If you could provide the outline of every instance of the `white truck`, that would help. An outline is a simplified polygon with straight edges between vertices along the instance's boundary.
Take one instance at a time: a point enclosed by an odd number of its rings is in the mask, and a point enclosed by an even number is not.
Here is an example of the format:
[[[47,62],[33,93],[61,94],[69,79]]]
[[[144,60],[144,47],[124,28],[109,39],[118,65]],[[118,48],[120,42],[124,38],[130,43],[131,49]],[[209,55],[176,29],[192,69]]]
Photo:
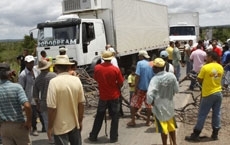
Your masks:
[[[94,66],[100,60],[102,51],[104,51],[107,43],[111,44],[116,49],[118,57],[120,58],[118,62],[120,67],[130,67],[137,59],[137,54],[139,50],[147,50],[151,56],[159,49],[166,48],[169,42],[168,15],[167,6],[140,0],[62,0],[63,15],[54,21],[48,21],[37,24],[38,34],[37,40],[38,42],[37,52],[39,60],[41,50],[46,50],[47,56],[54,57],[59,54],[59,47],[61,46],[67,48],[67,55],[78,62],[78,67]]]
[[[177,41],[184,42],[184,41],[188,42],[188,40],[193,40],[194,44],[199,40],[199,13],[197,12],[189,12],[187,13],[169,13],[168,15],[169,27],[170,31],[169,36],[170,41]],[[183,43],[182,44],[183,46]]]

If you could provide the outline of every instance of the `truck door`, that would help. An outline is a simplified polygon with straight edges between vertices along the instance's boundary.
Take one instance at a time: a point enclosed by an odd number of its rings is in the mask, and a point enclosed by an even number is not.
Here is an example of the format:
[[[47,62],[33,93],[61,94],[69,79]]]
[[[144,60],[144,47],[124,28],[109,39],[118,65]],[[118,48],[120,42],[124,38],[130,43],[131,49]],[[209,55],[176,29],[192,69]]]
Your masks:
[[[85,22],[83,23],[82,24],[82,43],[83,53],[88,53],[88,45],[89,45],[91,41],[95,39],[95,35],[94,24],[91,22],[87,23]]]
[[[82,60],[83,62],[84,60],[85,64],[91,64],[94,59],[95,61],[95,58],[99,58],[100,60],[101,52],[105,50],[106,41],[104,27],[103,21],[99,19],[82,19],[81,32],[81,44],[82,48],[81,53],[83,53]]]

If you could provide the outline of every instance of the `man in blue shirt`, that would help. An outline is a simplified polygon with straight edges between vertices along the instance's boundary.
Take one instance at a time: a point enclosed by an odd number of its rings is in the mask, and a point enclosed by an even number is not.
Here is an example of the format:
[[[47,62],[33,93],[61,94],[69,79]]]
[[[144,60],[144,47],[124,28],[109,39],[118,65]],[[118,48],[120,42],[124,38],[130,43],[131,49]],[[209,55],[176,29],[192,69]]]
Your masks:
[[[9,79],[11,74],[10,67],[8,64],[4,63],[0,63],[0,113],[1,129],[2,143],[7,145],[10,144],[15,144],[20,145],[31,144],[29,134],[31,127],[31,107],[27,97],[23,89],[20,85],[16,83],[12,83]],[[22,107],[20,106],[23,106],[25,111],[25,116],[24,118]]]
[[[224,74],[225,73],[223,80],[223,84],[226,89],[229,85],[230,83],[230,63],[229,65],[230,61],[230,50],[228,49],[226,50],[225,51],[222,57],[222,61],[221,61],[223,68],[224,66],[224,72],[225,70]]]
[[[140,50],[138,56],[139,56],[139,60],[136,67],[136,73],[135,71],[136,76],[135,81],[135,92],[131,100],[131,121],[127,123],[127,126],[131,126],[132,127],[136,125],[135,120],[135,116],[139,108],[140,109],[141,107],[143,102],[145,102],[145,105],[147,109],[147,115],[146,126],[150,126],[151,124],[150,120],[151,110],[151,105],[148,105],[146,102],[146,93],[151,79],[154,75],[153,71],[150,65],[148,60],[150,57],[146,51],[144,50]]]

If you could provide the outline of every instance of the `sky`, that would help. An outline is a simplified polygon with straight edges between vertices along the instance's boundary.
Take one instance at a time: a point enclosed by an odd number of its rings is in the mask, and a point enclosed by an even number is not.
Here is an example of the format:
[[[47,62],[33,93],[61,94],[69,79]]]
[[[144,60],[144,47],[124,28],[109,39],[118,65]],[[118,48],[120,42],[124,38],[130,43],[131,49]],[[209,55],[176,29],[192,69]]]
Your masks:
[[[39,0],[35,1],[31,0],[0,0],[0,40],[7,39],[23,39],[25,35],[29,35],[29,31],[34,28],[36,28],[36,24],[48,20],[54,20],[62,14],[62,9],[61,4],[62,0]],[[226,0],[146,0],[151,1],[156,3],[163,4],[168,6],[168,12],[171,13],[196,12],[199,12],[200,20],[200,26],[207,26],[226,25],[230,25],[230,1]]]

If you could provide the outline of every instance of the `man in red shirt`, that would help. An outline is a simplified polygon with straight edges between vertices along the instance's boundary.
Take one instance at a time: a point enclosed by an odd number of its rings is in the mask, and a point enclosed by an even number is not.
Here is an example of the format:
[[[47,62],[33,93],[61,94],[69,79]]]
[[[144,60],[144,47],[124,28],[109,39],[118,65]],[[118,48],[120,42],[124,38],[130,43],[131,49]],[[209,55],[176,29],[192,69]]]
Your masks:
[[[113,65],[111,63],[112,58],[114,57],[112,52],[108,51],[104,51],[102,55],[102,59],[104,60],[104,63],[99,64],[95,66],[94,71],[94,79],[97,81],[99,89],[99,94],[100,96],[97,111],[96,117],[95,118],[93,127],[88,139],[91,141],[97,141],[97,137],[102,125],[106,111],[107,107],[112,120],[111,122],[110,139],[110,143],[113,143],[118,141],[118,132],[119,112],[119,105],[120,105],[119,101],[120,93],[120,89],[123,84],[124,79],[121,73],[120,69]]]
[[[222,52],[221,47],[220,49],[217,45],[217,42],[215,41],[212,42],[212,47],[213,47],[212,51],[216,52],[218,55],[220,59],[222,55]],[[220,60],[217,61],[220,63]]]
[[[205,49],[204,42],[201,40],[199,40],[196,46],[192,48],[190,53],[191,53],[196,50],[198,45],[202,47],[200,49],[204,51],[205,51]]]

